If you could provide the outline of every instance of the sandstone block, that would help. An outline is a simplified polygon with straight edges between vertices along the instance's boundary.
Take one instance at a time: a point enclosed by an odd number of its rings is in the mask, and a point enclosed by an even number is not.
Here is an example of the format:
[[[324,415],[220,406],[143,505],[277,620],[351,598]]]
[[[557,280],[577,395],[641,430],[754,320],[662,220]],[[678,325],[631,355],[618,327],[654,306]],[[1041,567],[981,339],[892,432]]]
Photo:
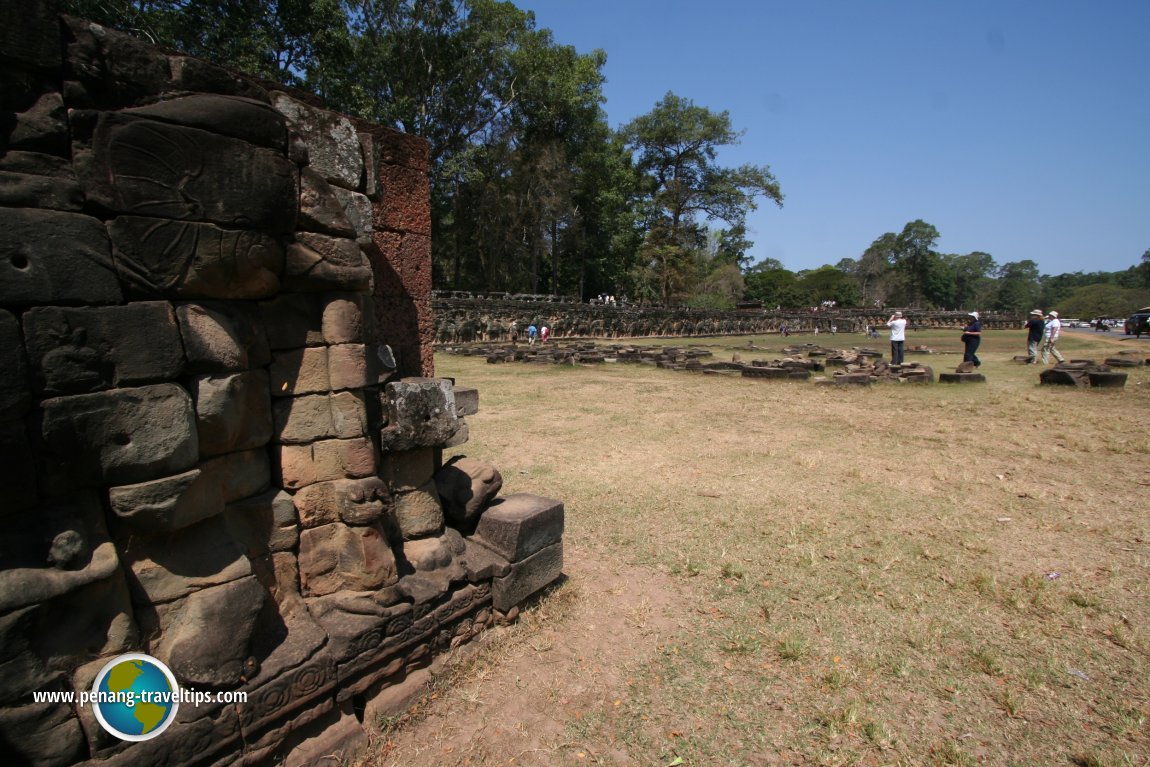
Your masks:
[[[310,167],[305,167],[301,174],[300,217],[297,226],[300,230],[320,232],[340,237],[355,238],[357,233],[344,210],[342,202],[335,192],[333,187],[318,173]]]
[[[260,303],[260,311],[271,348],[277,350],[319,345],[324,343],[324,336],[322,330],[322,317],[318,299],[314,294],[282,293],[272,300]]]
[[[106,484],[116,485],[142,482],[186,471],[194,465],[199,453],[191,397],[175,383],[158,385],[49,399],[43,402],[42,432],[47,467],[72,478],[81,485]]]
[[[16,112],[6,119],[6,123],[14,117],[14,125],[5,125],[7,145],[18,150],[45,152],[56,154],[66,154],[68,147],[68,127],[67,114],[61,92],[51,91],[31,94],[30,104],[22,98],[18,104],[7,98],[10,105],[6,109],[16,108]]]
[[[200,589],[231,582],[251,574],[251,566],[229,533],[223,516],[216,516],[176,532],[146,536],[132,535],[117,542],[121,560],[136,576],[131,582],[134,602],[140,604],[172,602]]]
[[[254,577],[248,576],[222,585],[203,589],[190,594],[178,608],[178,616],[170,618],[155,652],[156,657],[165,662],[185,685],[200,685],[214,687],[232,687],[240,682],[257,616],[264,603],[266,592]]]
[[[4,488],[3,501],[0,505],[0,518],[35,507],[37,499],[37,476],[33,451],[31,449],[23,421],[0,421],[0,455],[6,456],[0,463],[0,487]]]
[[[228,529],[250,558],[260,557],[269,552],[278,553],[292,550],[298,542],[298,529],[299,519],[291,494],[274,488],[264,493],[228,504],[225,511],[225,519]]]
[[[270,373],[270,384],[273,397],[289,397],[304,394],[325,393],[330,390],[329,367],[329,347],[318,346],[290,350],[274,353]]]
[[[296,232],[294,241],[287,246],[285,253],[284,285],[287,289],[306,292],[327,291],[365,291],[371,287],[372,273],[366,257],[358,243],[354,239],[336,238],[316,233]]]
[[[435,481],[446,518],[457,526],[469,526],[475,523],[487,505],[498,493],[502,486],[501,473],[490,463],[458,455],[442,467],[435,475]]]
[[[368,324],[371,320],[371,307],[366,306],[370,298],[365,294],[357,293],[329,294],[323,307],[322,328],[324,341],[329,344],[363,344],[367,339]]]
[[[506,612],[528,597],[562,576],[563,558],[563,543],[559,541],[548,546],[525,559],[511,565],[511,571],[508,575],[492,579],[492,605],[497,610]]]
[[[118,213],[134,215],[144,211],[153,216],[184,221],[207,222],[276,234],[288,234],[294,230],[298,204],[298,173],[295,166],[280,153],[220,134],[123,113],[100,113],[90,136],[86,134],[84,122],[77,127],[75,140],[91,147],[75,151],[78,178],[90,199]]]
[[[478,539],[511,562],[517,562],[561,540],[564,527],[564,507],[562,502],[530,494],[520,493],[497,500],[489,505],[480,518],[476,533]]]
[[[382,201],[376,205],[376,218],[382,228],[425,235],[431,235],[430,208],[430,180],[426,169],[407,168],[395,165],[384,165],[379,170],[381,187],[385,190]]]
[[[461,419],[458,429],[455,434],[443,444],[443,448],[450,448],[462,446],[469,441],[469,426],[465,421]]]
[[[0,309],[0,421],[22,417],[30,406],[30,393],[27,366],[25,362],[24,346],[21,334],[19,321],[9,312]]]
[[[80,211],[83,204],[83,195],[69,161],[63,158],[36,152],[8,151],[0,160],[0,205],[12,208],[35,208],[65,211]]]
[[[373,229],[373,208],[371,200],[363,194],[334,186],[333,191],[347,219],[355,232],[351,236],[358,239],[368,239]]]
[[[366,406],[361,392],[341,392],[331,395],[323,394],[279,399],[274,403],[276,440],[286,444],[299,444],[332,438],[347,439],[366,435],[367,426]]]
[[[278,291],[284,260],[283,248],[276,239],[266,234],[249,230],[223,229],[213,224],[131,216],[121,216],[108,224],[116,271],[132,295],[192,299],[257,299],[272,296]]]
[[[171,532],[224,512],[224,505],[220,487],[196,468],[178,475],[148,482],[111,488],[109,492],[111,508],[116,515],[135,529],[156,532]]]
[[[419,448],[405,451],[384,453],[382,457],[380,475],[393,492],[398,492],[414,490],[424,485],[434,478],[437,468],[436,450],[432,448]]]
[[[330,183],[353,190],[360,190],[363,176],[363,158],[357,133],[350,121],[342,115],[308,106],[282,93],[273,93],[272,103],[286,118],[289,125],[305,139],[309,149],[310,167]]]
[[[272,438],[272,421],[268,374],[261,370],[235,374],[197,376],[190,381],[196,410],[200,456],[213,456],[262,446]]]
[[[364,394],[360,391],[343,391],[334,393],[329,398],[331,408],[334,436],[343,439],[362,436],[367,434],[367,423],[368,419]]]
[[[366,525],[380,518],[391,501],[391,496],[383,482],[375,476],[361,479],[341,479],[316,483],[301,489],[292,499],[298,512],[300,523],[305,529],[342,521],[350,525]]]
[[[224,503],[229,503],[261,493],[270,486],[270,464],[267,453],[264,449],[253,449],[224,455],[212,458],[201,463],[200,469],[205,476],[205,480],[214,483],[219,489]]]
[[[454,394],[458,415],[462,417],[479,413],[479,394],[478,390],[472,387],[453,385]]]
[[[419,447],[432,447],[441,445],[453,436],[460,427],[452,387],[449,381],[439,379],[407,378],[386,385],[385,389],[388,406],[388,426],[381,431],[381,448],[391,451],[408,450]]]
[[[253,312],[248,306],[238,303],[202,302],[177,305],[176,313],[187,359],[187,371],[193,373],[217,373],[238,372],[267,365],[270,360],[270,353],[265,335]]]
[[[65,303],[113,304],[121,301],[122,293],[113,269],[109,243],[102,222],[92,217],[70,213],[22,208],[0,208],[0,304],[11,306]]]
[[[444,515],[435,483],[431,481],[416,490],[396,493],[390,521],[392,527],[404,541],[439,534],[444,528]]]
[[[55,307],[34,307],[24,314],[23,320],[33,378],[38,391],[48,394],[79,393],[124,386],[171,380],[181,373],[184,361],[183,350],[172,306],[165,302],[136,302],[124,306],[79,308]]]
[[[329,376],[332,390],[357,389],[379,383],[380,378],[378,361],[373,365],[368,347],[362,344],[347,343],[329,347],[328,352]]]
[[[375,473],[376,465],[374,447],[370,439],[364,437],[344,440],[325,440],[306,445],[283,445],[280,449],[280,468],[283,487],[290,489],[297,489],[320,481],[371,476]]]
[[[986,383],[985,375],[978,373],[939,373],[939,383],[957,383],[961,384],[978,383]]]
[[[364,591],[378,589],[397,581],[395,558],[381,529],[376,526],[351,527],[341,522],[301,531],[299,559],[301,585],[304,596],[321,596],[343,590]]]
[[[175,90],[198,93],[224,94],[269,103],[270,100],[265,90],[246,78],[240,76],[233,72],[204,60],[185,56],[169,56],[170,76],[171,89]]]
[[[79,721],[69,705],[49,703],[0,707],[0,757],[6,764],[47,765],[70,765],[84,758],[86,750],[86,740]]]
[[[123,110],[125,114],[141,116],[233,137],[284,154],[287,148],[287,126],[282,114],[265,102],[252,98],[214,93],[195,93],[185,96],[166,100],[140,107]]]
[[[379,143],[371,133],[362,132],[358,134],[362,155],[364,162],[364,182],[362,191],[372,201],[377,200],[381,192],[379,185],[378,169],[381,163],[380,147]]]

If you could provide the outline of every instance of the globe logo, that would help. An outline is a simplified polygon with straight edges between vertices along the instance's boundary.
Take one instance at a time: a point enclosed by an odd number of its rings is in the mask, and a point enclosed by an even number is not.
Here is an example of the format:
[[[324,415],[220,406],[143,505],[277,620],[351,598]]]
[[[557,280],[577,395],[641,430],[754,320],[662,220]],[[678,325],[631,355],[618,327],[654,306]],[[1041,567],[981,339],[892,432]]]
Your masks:
[[[96,677],[92,688],[94,713],[101,726],[112,735],[127,741],[146,741],[158,736],[174,721],[179,705],[180,690],[177,680],[167,666],[155,658],[141,653],[130,653],[118,656],[107,663]]]

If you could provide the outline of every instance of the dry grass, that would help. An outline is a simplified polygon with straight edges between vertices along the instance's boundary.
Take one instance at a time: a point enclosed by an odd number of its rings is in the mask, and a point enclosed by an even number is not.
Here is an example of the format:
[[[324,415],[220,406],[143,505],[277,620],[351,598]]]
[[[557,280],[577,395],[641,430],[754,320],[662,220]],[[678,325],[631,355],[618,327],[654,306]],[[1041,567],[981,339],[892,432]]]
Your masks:
[[[1024,345],[1022,331],[988,333],[982,349],[986,386],[879,386],[863,389],[697,375],[622,364],[580,368],[485,364],[482,359],[439,355],[436,372],[481,389],[481,413],[469,418],[472,438],[459,452],[491,460],[504,473],[504,492],[534,492],[566,501],[568,556],[654,569],[682,580],[693,603],[682,605],[683,627],[672,636],[651,636],[651,662],[632,676],[612,715],[567,720],[567,738],[539,764],[588,764],[588,754],[614,754],[598,763],[647,765],[888,764],[974,765],[1145,764],[1150,748],[1150,583],[1150,471],[1150,371],[1134,368],[1124,391],[1110,392],[1038,387],[1036,369],[1008,362]],[[1148,344],[1067,333],[1061,346],[1068,357],[1102,356]],[[957,333],[923,333],[910,341],[958,351]],[[748,339],[706,339],[721,360]],[[946,371],[959,356],[914,358]],[[648,621],[650,607],[640,607],[629,620]],[[838,345],[862,343],[861,336],[838,336]],[[755,343],[779,348],[782,339],[759,338]]]

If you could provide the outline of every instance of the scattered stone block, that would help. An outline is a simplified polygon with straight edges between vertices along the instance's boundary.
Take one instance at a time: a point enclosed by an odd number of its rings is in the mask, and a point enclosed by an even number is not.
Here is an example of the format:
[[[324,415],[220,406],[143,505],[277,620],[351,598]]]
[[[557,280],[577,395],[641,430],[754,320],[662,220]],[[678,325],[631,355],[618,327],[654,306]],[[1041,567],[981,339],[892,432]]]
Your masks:
[[[159,384],[150,386],[48,399],[43,402],[42,434],[47,460],[52,468],[82,485],[118,485],[142,482],[182,472],[192,468],[198,456],[198,446],[192,402],[186,391],[174,384]]]
[[[1128,373],[1109,371],[1092,371],[1088,373],[1089,385],[1094,388],[1123,388],[1127,380]]]
[[[492,605],[496,610],[507,612],[528,597],[556,580],[562,575],[563,559],[563,543],[558,541],[522,560],[511,564],[510,573],[505,576],[495,578],[492,583]]]
[[[453,385],[453,389],[458,416],[463,417],[479,413],[479,392],[477,388],[463,386]]]
[[[220,486],[197,469],[177,475],[142,483],[110,488],[109,493],[111,507],[116,516],[135,529],[152,532],[172,532],[224,512],[224,503]]]
[[[969,384],[970,383],[986,383],[986,376],[980,373],[966,372],[968,373],[943,373],[939,374],[939,383]]]
[[[22,306],[65,303],[114,304],[122,300],[121,290],[113,268],[109,242],[102,222],[92,217],[70,213],[36,209],[0,207],[0,270],[0,304],[7,306]]]
[[[564,527],[564,507],[562,502],[525,493],[518,493],[493,501],[483,513],[477,526],[475,538],[511,562],[517,562],[561,540]]]

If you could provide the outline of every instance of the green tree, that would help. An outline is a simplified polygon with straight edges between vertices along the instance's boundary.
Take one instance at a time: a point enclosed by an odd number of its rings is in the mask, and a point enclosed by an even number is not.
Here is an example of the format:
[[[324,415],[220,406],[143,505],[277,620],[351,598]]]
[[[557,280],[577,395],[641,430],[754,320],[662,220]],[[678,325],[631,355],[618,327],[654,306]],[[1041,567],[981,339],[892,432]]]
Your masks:
[[[746,213],[756,208],[757,197],[766,197],[781,206],[783,197],[777,182],[766,166],[743,165],[737,168],[725,168],[717,164],[718,148],[738,143],[740,134],[732,129],[728,112],[716,113],[669,92],[650,113],[637,118],[621,129],[621,135],[636,154],[636,166],[641,174],[645,239],[641,257],[659,272],[659,294],[664,303],[679,297],[690,276],[685,273],[693,262],[691,253],[705,243],[705,221],[721,221],[733,228],[744,224]]]
[[[1004,264],[999,271],[999,289],[994,304],[995,309],[1008,312],[1025,313],[1036,306],[1041,290],[1039,282],[1039,272],[1037,264],[1032,259]]]
[[[907,224],[892,244],[893,268],[899,279],[900,296],[907,305],[917,306],[930,299],[935,298],[940,291],[938,282],[941,269],[938,254],[934,249],[940,234],[934,226],[920,219]]]
[[[831,300],[844,307],[858,305],[861,299],[861,293],[855,280],[847,273],[833,266],[825,265],[817,269],[803,272],[798,275],[797,286],[803,295],[812,297],[811,303],[820,303],[827,300]]]
[[[879,237],[867,248],[859,259],[853,273],[859,286],[862,303],[869,305],[875,302],[885,303],[892,294],[896,282],[893,278],[893,266],[897,257],[898,235],[888,232]]]
[[[1150,304],[1150,288],[1125,288],[1112,284],[1095,284],[1078,287],[1056,305],[1063,315],[1090,319],[1100,317],[1111,317],[1124,318],[1137,309]]]
[[[966,255],[951,255],[943,258],[949,263],[954,275],[954,290],[952,308],[959,309],[975,309],[990,303],[997,288],[994,277],[998,267],[991,255],[980,251],[976,251]]]

